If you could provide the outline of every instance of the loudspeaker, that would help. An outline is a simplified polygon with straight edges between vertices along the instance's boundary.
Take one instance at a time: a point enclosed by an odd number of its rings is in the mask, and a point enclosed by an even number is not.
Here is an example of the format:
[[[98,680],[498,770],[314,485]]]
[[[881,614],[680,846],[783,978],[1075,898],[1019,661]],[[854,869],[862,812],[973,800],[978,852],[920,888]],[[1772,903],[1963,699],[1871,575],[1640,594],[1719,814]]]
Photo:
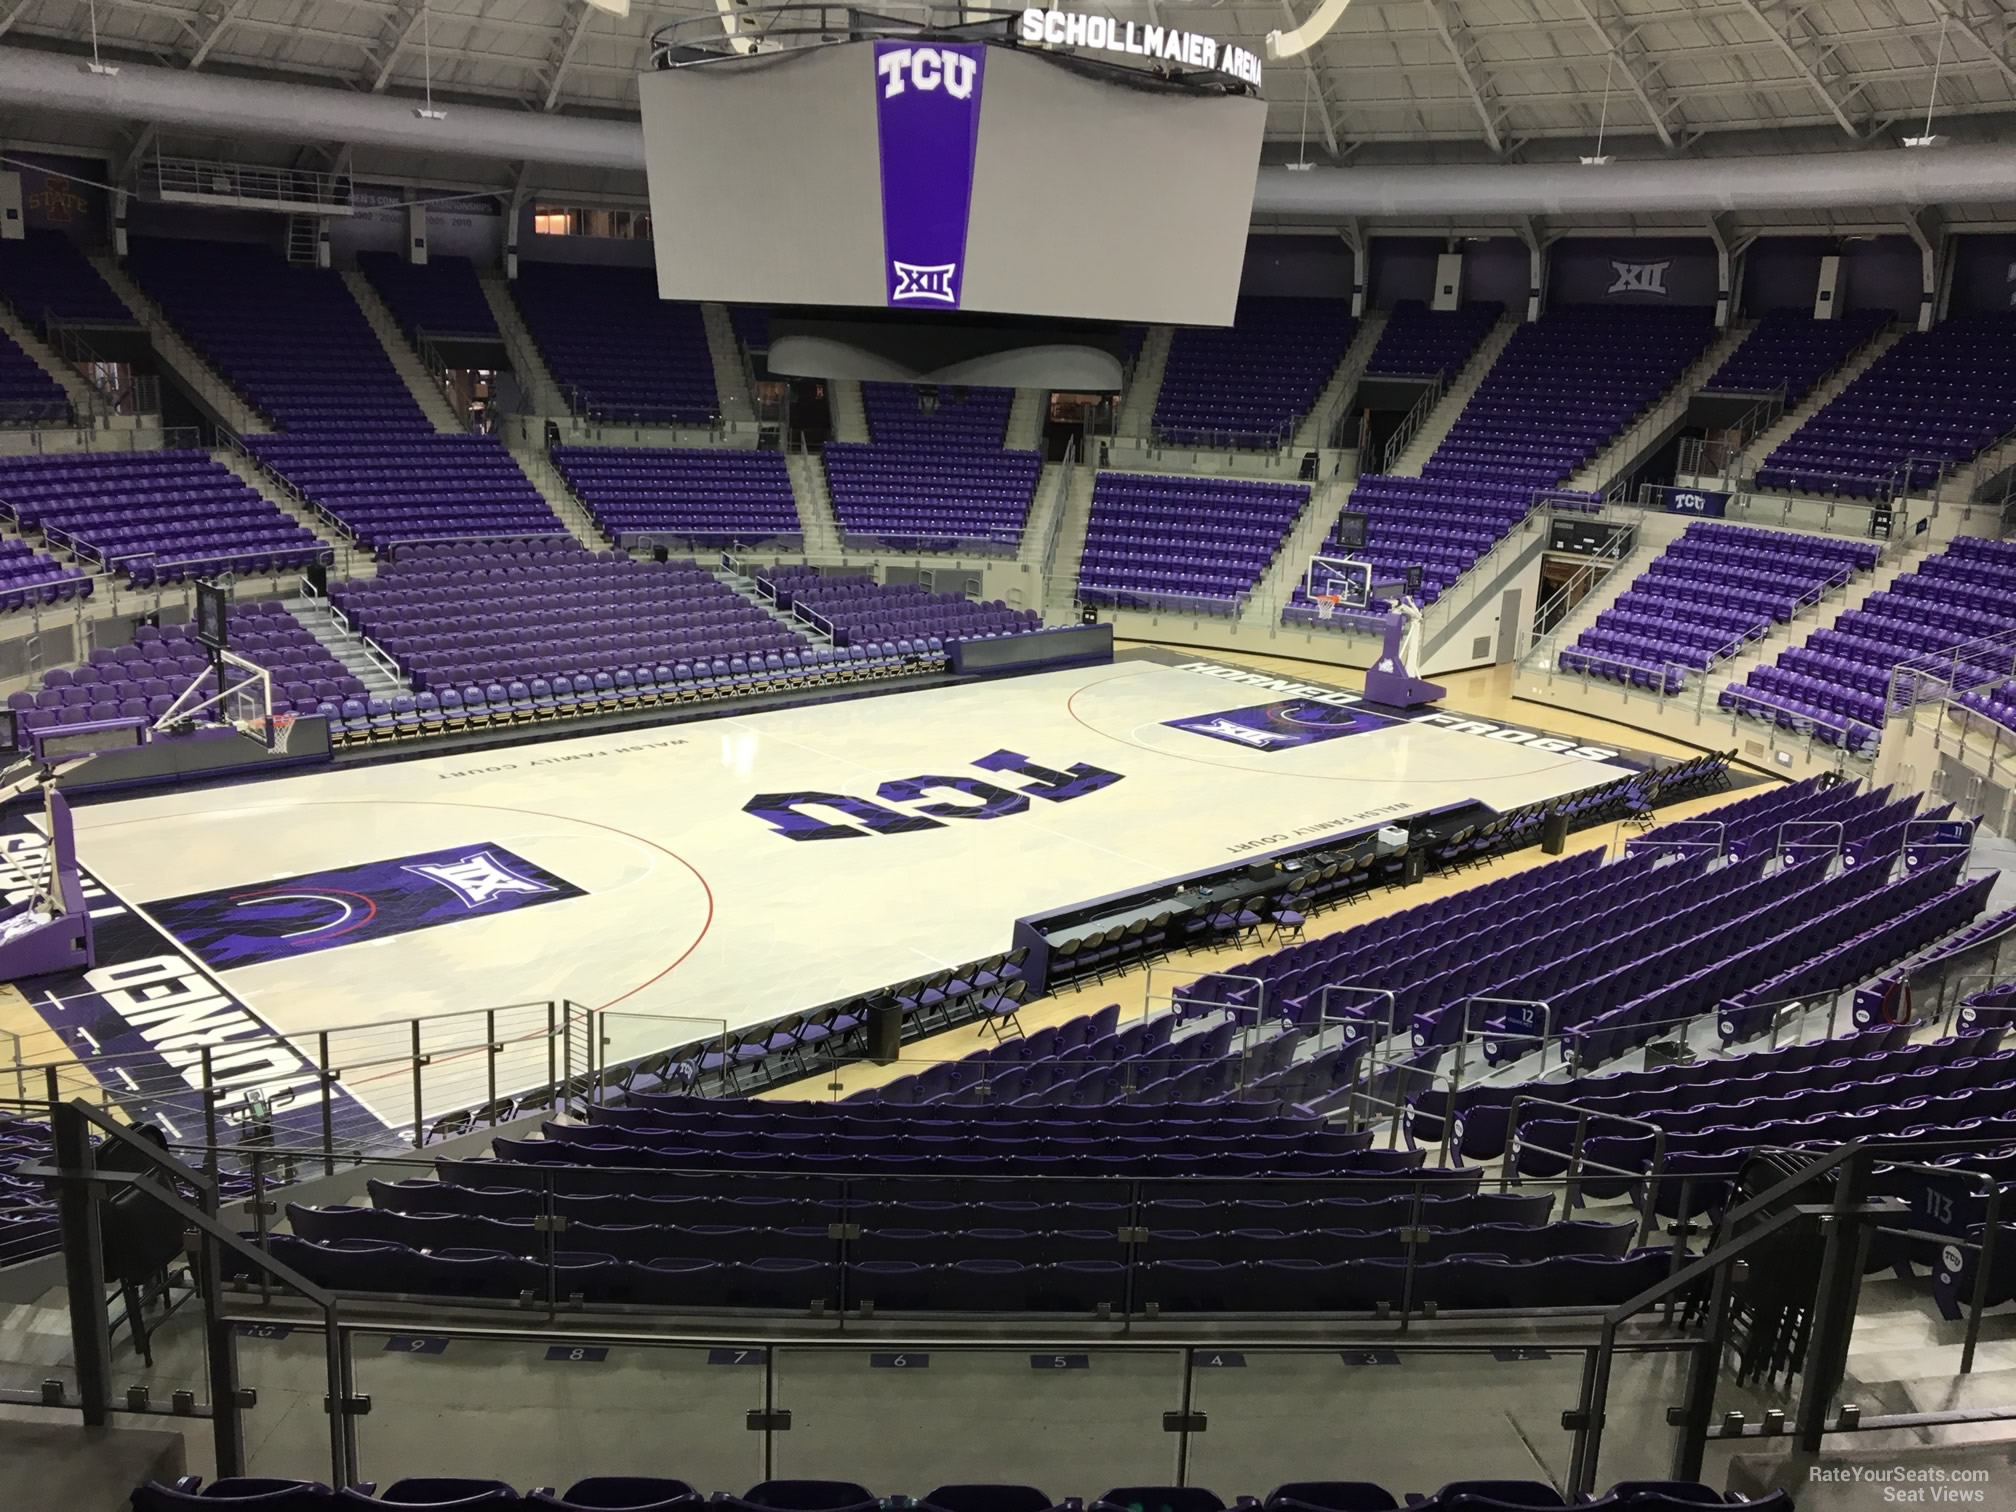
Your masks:
[[[556,421],[547,420],[544,427],[545,443],[546,450],[549,454],[561,444],[561,430]]]
[[[316,594],[326,597],[328,590],[328,569],[326,564],[315,562],[307,565],[306,572],[307,581]]]
[[[1095,625],[1099,622],[1097,609],[1087,606],[1080,609],[1080,622],[1084,625]]]
[[[1565,851],[1569,830],[1568,815],[1563,812],[1550,812],[1542,823],[1542,849],[1548,855],[1560,855]]]
[[[655,563],[669,563],[669,549],[662,545],[654,546],[652,558]]]
[[[1403,859],[1403,880],[1406,885],[1412,885],[1424,880],[1427,861],[1427,851],[1423,848],[1411,846]]]
[[[892,995],[884,995],[868,1004],[866,1014],[866,1035],[870,1057],[878,1064],[891,1064],[899,1057],[902,1025],[902,1008]]]

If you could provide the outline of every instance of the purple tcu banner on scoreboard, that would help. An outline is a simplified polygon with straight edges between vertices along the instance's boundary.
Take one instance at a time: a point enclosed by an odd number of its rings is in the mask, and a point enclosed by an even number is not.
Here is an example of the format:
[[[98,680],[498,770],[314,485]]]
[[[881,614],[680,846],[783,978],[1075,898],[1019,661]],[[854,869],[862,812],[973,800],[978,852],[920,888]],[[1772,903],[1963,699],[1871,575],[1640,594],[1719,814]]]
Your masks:
[[[874,47],[887,303],[894,308],[957,309],[960,304],[984,69],[985,47],[973,44],[912,44],[884,41]]]
[[[1164,722],[1165,726],[1262,751],[1290,749],[1385,727],[1396,721],[1358,709],[1305,700],[1288,700]]]
[[[208,967],[218,969],[257,964],[582,896],[584,890],[495,844],[476,843],[451,849],[352,866],[145,904],[157,923]]]

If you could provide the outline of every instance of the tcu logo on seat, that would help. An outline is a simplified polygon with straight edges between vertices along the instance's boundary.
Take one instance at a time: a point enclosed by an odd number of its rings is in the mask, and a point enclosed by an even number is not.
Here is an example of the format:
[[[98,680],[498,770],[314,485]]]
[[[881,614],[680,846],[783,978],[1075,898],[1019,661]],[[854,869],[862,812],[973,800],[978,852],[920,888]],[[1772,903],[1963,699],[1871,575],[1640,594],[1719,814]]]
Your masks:
[[[929,774],[881,783],[873,800],[837,793],[810,791],[758,794],[745,803],[744,811],[768,822],[783,838],[800,841],[897,834],[945,827],[940,820],[986,820],[1029,811],[1031,797],[1053,802],[1070,801],[1122,781],[1121,775],[1080,762],[1063,771],[1047,768],[1018,753],[1002,749],[972,763],[985,772],[1015,774],[1030,780],[1016,789],[968,776]],[[965,802],[923,801],[933,790],[962,798]],[[848,823],[824,820],[806,809],[824,809]],[[893,808],[889,804],[908,804],[912,811]]]
[[[977,61],[972,57],[928,46],[890,48],[878,57],[876,66],[883,80],[883,99],[894,98],[904,93],[907,86],[927,94],[942,89],[955,99],[966,100],[972,95],[977,74]]]

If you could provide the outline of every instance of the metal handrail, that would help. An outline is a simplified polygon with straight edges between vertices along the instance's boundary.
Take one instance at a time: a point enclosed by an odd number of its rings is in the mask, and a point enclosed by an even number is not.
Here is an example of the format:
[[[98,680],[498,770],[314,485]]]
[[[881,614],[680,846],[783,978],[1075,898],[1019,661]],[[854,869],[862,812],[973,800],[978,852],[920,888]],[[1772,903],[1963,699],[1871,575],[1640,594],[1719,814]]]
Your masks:
[[[1388,476],[1407,447],[1419,433],[1448,390],[1450,374],[1446,368],[1432,375],[1430,382],[1382,447],[1376,472]]]

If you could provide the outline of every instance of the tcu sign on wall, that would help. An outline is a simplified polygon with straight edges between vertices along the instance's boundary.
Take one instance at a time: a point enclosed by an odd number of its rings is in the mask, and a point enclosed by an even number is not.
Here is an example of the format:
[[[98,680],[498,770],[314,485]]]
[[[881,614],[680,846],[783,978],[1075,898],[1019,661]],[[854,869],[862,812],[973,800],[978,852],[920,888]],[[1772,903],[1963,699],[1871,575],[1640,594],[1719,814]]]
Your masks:
[[[946,827],[942,820],[989,820],[1029,811],[1032,798],[1055,803],[1074,800],[1123,780],[1119,774],[1079,762],[1061,771],[1042,766],[1021,754],[1001,749],[971,763],[988,773],[1017,775],[1028,780],[1016,788],[965,775],[929,774],[881,783],[873,800],[821,790],[757,794],[744,804],[744,811],[768,822],[784,839],[804,841],[898,834]],[[963,801],[928,798],[935,791]],[[827,810],[835,820],[805,811],[814,809]]]
[[[1713,490],[1668,487],[1663,490],[1666,512],[1700,517],[1719,518],[1725,516],[1728,497],[1727,493]]]

